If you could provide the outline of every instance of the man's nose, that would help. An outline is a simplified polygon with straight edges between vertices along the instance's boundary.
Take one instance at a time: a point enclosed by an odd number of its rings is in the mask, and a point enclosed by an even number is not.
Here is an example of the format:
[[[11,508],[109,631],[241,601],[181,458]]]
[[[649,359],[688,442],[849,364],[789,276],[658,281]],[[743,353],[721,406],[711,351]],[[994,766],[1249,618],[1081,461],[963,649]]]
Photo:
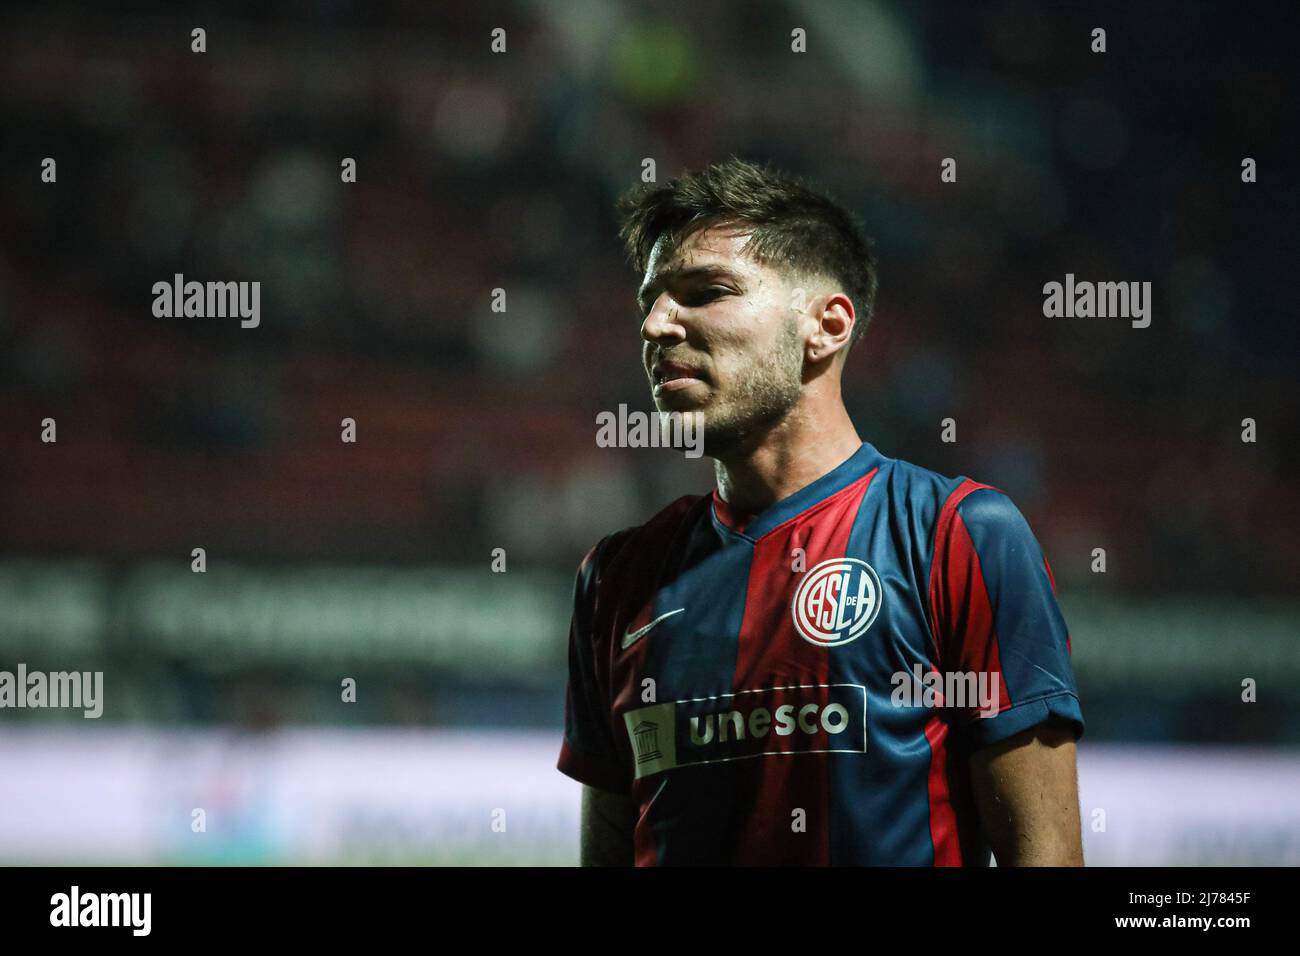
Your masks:
[[[666,339],[685,340],[685,331],[678,318],[679,308],[667,294],[661,294],[654,304],[644,320],[641,331],[643,339],[649,342],[657,342]]]

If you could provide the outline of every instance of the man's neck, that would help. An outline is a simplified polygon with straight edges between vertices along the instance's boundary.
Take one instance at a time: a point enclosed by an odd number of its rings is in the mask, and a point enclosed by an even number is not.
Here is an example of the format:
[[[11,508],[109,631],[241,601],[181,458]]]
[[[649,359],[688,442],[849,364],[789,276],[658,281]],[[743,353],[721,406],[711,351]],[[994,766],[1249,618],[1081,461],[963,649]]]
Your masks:
[[[719,495],[736,513],[756,514],[807,486],[844,463],[861,447],[862,441],[844,407],[839,404],[834,414],[813,419],[796,411],[734,454],[715,459],[715,470]]]

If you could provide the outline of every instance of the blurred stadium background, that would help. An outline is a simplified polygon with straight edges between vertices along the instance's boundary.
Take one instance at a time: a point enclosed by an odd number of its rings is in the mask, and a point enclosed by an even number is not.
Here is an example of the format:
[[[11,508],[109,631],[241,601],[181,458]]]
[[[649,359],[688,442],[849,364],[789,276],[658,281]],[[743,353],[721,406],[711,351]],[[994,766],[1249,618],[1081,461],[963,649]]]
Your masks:
[[[863,435],[885,453],[1001,486],[1022,506],[1053,565],[1067,619],[1088,730],[1080,754],[1087,858],[1093,863],[1300,863],[1300,598],[1293,56],[1267,10],[1190,4],[1047,11],[1032,3],[671,2],[336,3],[137,4],[134,13],[65,1],[7,7],[0,64],[0,669],[103,670],[106,704],[98,722],[69,711],[0,710],[0,862],[570,863],[576,859],[577,786],[553,770],[562,718],[568,602],[575,565],[595,540],[711,483],[710,466],[662,452],[595,447],[597,411],[651,405],[639,370],[635,280],[622,261],[611,204],[653,157],[661,179],[737,152],[812,177],[857,211],[878,243],[882,276],[879,315],[847,374],[847,400]],[[1042,284],[1065,275],[1153,282],[1155,320],[1143,331],[1122,320],[1042,318]],[[262,321],[153,318],[151,285],[173,276],[262,282]],[[959,184],[940,184],[939,163],[957,157]],[[1108,29],[1108,54],[1088,52],[1094,26]],[[1259,183],[1240,182],[1242,156],[1258,160]],[[38,181],[43,157],[57,158],[58,184]],[[958,420],[958,443],[940,443],[940,419]],[[507,29],[507,54],[489,54],[492,28]],[[808,30],[808,54],[790,53],[792,28]],[[193,27],[207,29],[208,53],[189,52]],[[356,158],[358,182],[340,183],[341,158]],[[342,418],[357,420],[358,442],[340,443]],[[357,702],[340,702],[341,678],[357,679]],[[193,807],[207,809],[207,833],[190,832]],[[194,547],[207,549],[207,574],[189,570]],[[57,444],[39,440],[44,417],[57,420]],[[1258,420],[1258,443],[1240,441],[1245,417]],[[507,290],[508,312],[490,311],[492,289]],[[1258,702],[1242,703],[1242,679],[1258,681]],[[492,572],[492,549],[505,548],[507,572]],[[1094,548],[1106,549],[1107,572],[1091,572]]]

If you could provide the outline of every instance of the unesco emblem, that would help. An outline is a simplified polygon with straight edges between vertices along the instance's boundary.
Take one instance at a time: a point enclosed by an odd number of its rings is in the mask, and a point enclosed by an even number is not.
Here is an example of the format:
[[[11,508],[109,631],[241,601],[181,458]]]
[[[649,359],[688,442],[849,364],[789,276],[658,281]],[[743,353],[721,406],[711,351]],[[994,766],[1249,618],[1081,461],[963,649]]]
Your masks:
[[[664,756],[658,745],[658,723],[642,720],[631,731],[638,764],[660,759]]]
[[[861,636],[872,624],[878,613],[882,596],[880,580],[872,567],[859,559],[841,558],[822,562],[807,572],[795,593],[792,605],[792,615],[796,628],[807,641],[821,647],[832,647],[845,644]]]

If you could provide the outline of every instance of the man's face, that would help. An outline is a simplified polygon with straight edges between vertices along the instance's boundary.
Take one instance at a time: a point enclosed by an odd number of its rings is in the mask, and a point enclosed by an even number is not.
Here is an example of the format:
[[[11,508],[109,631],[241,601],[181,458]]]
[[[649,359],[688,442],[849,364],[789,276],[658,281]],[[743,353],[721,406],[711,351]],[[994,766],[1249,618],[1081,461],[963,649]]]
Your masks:
[[[638,298],[643,316],[643,361],[659,411],[702,412],[706,453],[717,458],[757,429],[781,420],[798,402],[802,388],[803,336],[790,285],[779,272],[744,255],[748,234],[736,228],[714,227],[697,232],[670,253],[662,239],[652,250]]]

